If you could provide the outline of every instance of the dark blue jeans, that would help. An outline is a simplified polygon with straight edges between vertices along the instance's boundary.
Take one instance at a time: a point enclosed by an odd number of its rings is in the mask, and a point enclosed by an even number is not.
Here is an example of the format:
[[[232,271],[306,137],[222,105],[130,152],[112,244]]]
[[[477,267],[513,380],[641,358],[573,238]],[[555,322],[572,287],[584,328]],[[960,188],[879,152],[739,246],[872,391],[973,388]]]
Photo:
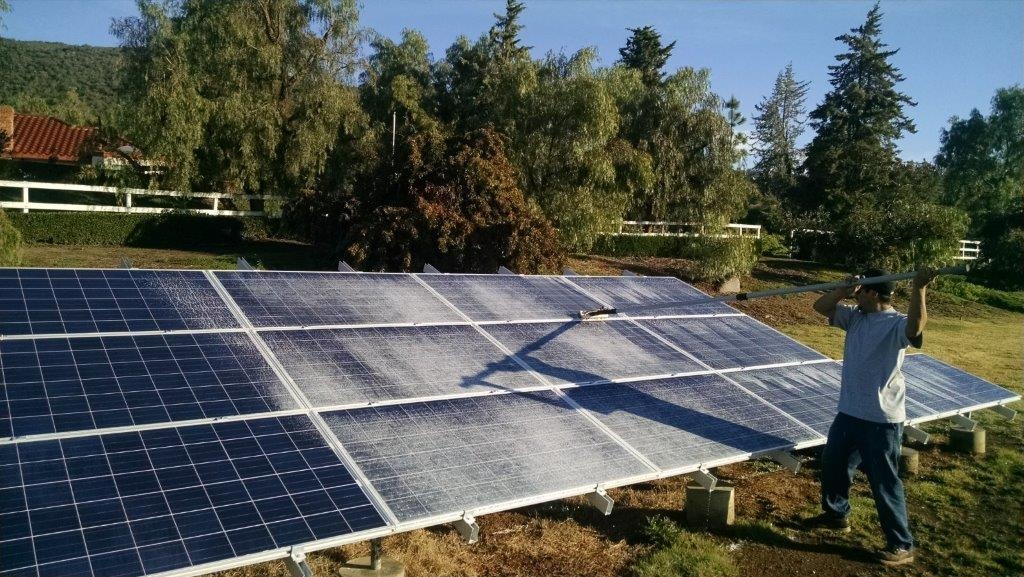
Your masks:
[[[903,427],[902,423],[875,423],[839,413],[830,428],[827,443],[823,452],[821,477],[823,510],[838,517],[845,517],[850,514],[849,491],[856,469],[860,466],[867,475],[881,525],[888,547],[910,549],[913,545],[913,538],[910,532],[904,490],[898,472]]]

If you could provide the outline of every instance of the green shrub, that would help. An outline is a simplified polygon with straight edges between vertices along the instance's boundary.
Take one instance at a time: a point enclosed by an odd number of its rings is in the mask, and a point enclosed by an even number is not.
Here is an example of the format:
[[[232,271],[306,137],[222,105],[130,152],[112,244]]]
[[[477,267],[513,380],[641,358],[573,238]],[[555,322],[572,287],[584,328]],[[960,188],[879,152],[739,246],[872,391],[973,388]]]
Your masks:
[[[775,234],[766,234],[756,239],[755,244],[758,254],[765,256],[780,257],[786,257],[790,256],[790,248],[785,241],[783,236]]]
[[[22,236],[19,230],[13,225],[5,212],[0,209],[0,266],[16,266],[20,264],[22,253]]]
[[[655,257],[684,258],[696,240],[692,237],[664,236],[605,235],[601,235],[595,242],[591,253],[610,256]]]
[[[934,283],[935,290],[974,302],[976,302],[1011,311],[1024,312],[1024,291],[1011,292],[999,290],[973,283],[963,277],[953,276],[939,276]]]
[[[11,221],[26,242],[55,244],[116,245],[161,248],[184,248],[267,239],[276,223],[257,217],[236,217],[214,216],[186,213],[140,214],[96,213],[32,212],[11,214]]]
[[[962,212],[953,208],[925,203],[913,203],[897,200],[884,205],[857,207],[835,225],[835,235],[820,235],[818,248],[825,261],[840,265],[849,270],[858,270],[870,265],[894,271],[908,270],[925,265],[937,266],[947,264],[951,261],[967,228],[967,216]]]
[[[689,256],[695,263],[690,273],[695,280],[718,283],[733,277],[748,274],[756,264],[758,257],[754,241],[744,238],[721,238],[699,237],[692,246],[692,252]]]
[[[986,284],[1005,289],[1024,289],[1024,228],[1018,227],[1008,227],[997,234],[992,235],[982,241],[982,257],[984,261],[979,271],[979,276],[985,280]]]
[[[689,277],[693,280],[715,283],[723,281],[733,276],[748,274],[756,263],[758,256],[756,244],[752,239],[740,237],[699,237],[607,235],[599,237],[593,249],[593,253],[611,256],[651,257],[681,258],[695,261],[689,269]]]

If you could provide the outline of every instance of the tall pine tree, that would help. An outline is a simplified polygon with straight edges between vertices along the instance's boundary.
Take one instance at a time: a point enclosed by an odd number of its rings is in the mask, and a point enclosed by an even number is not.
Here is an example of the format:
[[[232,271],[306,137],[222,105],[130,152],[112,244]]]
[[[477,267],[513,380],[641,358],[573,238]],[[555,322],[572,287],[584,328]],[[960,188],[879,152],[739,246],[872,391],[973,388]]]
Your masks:
[[[877,3],[869,12],[863,25],[836,39],[847,45],[848,51],[836,56],[838,64],[829,67],[832,89],[810,116],[817,134],[808,147],[801,199],[806,210],[818,213],[810,227],[833,231],[822,255],[851,268],[872,265],[895,269],[948,262],[967,223],[962,212],[928,203],[929,178],[922,179],[918,167],[901,162],[896,142],[904,132],[915,132],[914,124],[904,113],[904,107],[917,104],[895,88],[904,78],[888,60],[898,52],[887,49],[880,39],[881,12]]]
[[[675,41],[663,46],[661,42],[660,34],[651,26],[645,26],[641,28],[627,28],[632,33],[624,47],[619,49],[622,65],[640,71],[644,83],[649,86],[660,84],[663,77],[663,69],[676,43]]]
[[[900,164],[896,142],[906,132],[916,132],[914,124],[904,113],[904,107],[917,105],[911,98],[897,90],[895,86],[905,78],[889,60],[899,51],[890,49],[880,40],[882,14],[877,3],[868,13],[864,24],[835,39],[847,45],[847,51],[836,56],[837,64],[829,66],[831,90],[820,105],[810,114],[811,124],[817,133],[807,149],[807,157],[804,164],[806,179],[802,197],[804,208],[823,206],[830,215],[840,218],[848,214],[858,205],[872,205],[884,197]]]

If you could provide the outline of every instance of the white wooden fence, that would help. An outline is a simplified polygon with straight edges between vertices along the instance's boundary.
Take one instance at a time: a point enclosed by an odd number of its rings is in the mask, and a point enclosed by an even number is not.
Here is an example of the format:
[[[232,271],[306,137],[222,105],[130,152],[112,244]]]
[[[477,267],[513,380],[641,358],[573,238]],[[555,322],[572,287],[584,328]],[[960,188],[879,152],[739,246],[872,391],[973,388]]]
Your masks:
[[[718,237],[741,236],[753,236],[760,239],[762,225],[735,224],[731,223],[724,226],[725,233],[712,234],[706,231],[704,226],[692,223],[657,221],[623,221],[612,235],[619,236],[714,236]]]
[[[188,199],[212,199],[212,208],[185,208],[191,212],[219,216],[264,216],[264,211],[220,209],[221,199],[255,199],[270,200],[277,197],[269,195],[236,195],[225,193],[208,193],[200,192],[188,193],[175,191],[119,188],[69,184],[0,180],[0,189],[12,188],[21,190],[21,201],[0,201],[0,207],[7,209],[18,209],[26,213],[33,210],[90,212],[145,213],[159,213],[183,210],[179,207],[157,207],[133,206],[133,199],[139,197],[172,197]],[[89,204],[58,202],[33,202],[30,194],[34,191],[61,191],[112,194],[113,204]]]
[[[980,257],[981,249],[981,241],[975,240],[960,240],[960,245],[957,256],[953,258],[960,260],[976,260]]]

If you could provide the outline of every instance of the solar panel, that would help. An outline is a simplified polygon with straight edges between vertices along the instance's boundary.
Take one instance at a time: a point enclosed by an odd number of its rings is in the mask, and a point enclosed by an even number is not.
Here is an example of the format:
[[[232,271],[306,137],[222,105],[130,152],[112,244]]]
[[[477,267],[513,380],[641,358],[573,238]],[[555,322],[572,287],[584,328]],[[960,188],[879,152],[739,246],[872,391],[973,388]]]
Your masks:
[[[471,319],[478,322],[555,319],[566,320],[577,319],[579,311],[600,308],[601,303],[585,295],[560,277],[505,275],[466,275],[422,274],[417,276],[428,284]]]
[[[680,280],[672,277],[606,276],[590,276],[586,277],[572,277],[570,281],[596,298],[614,307],[628,310],[628,306],[641,306],[668,303],[690,302],[703,299],[711,299],[708,295]],[[737,310],[721,302],[708,302],[706,303],[666,307],[644,312],[644,316],[704,315],[713,314],[737,314]]]
[[[823,355],[793,340],[779,332],[747,316],[700,318],[692,319],[660,319],[637,321],[642,325],[650,328],[683,350],[691,354],[714,369],[726,369],[825,359]]]
[[[0,335],[92,333],[103,332],[189,330],[239,327],[226,305],[201,271],[101,270],[51,269],[0,269]]]
[[[753,453],[792,448],[797,444],[821,440],[819,435],[718,375],[697,375],[667,379],[593,386],[565,390],[566,394],[662,470],[694,470],[703,464],[746,457]]]
[[[292,409],[299,407],[248,336],[243,333],[178,333],[158,335],[0,340],[0,381],[6,402],[0,417],[0,436],[18,436],[209,418]]]
[[[462,318],[410,275],[394,274],[234,271],[218,271],[215,275],[254,327],[301,327],[347,325],[461,322]]]
[[[224,559],[382,527],[384,522],[342,463],[304,415],[0,445],[0,549],[0,571],[5,575],[59,575],[134,576],[186,568]]]
[[[559,323],[525,323],[486,325],[484,329],[549,382],[557,384],[582,384],[610,380],[701,371],[704,367],[658,339],[631,321],[609,320],[597,322]]]
[[[268,331],[260,333],[289,375],[314,406],[344,405],[353,403],[535,387],[543,385],[472,326],[458,325],[421,327],[380,327],[360,329],[333,329]]]
[[[544,495],[572,489],[581,494],[601,483],[650,473],[650,469],[552,392],[499,394],[482,397],[424,402],[324,413],[325,420],[400,522],[410,521],[525,500],[542,501]]]
[[[839,360],[804,365],[764,368],[727,373],[727,377],[826,436],[837,411],[842,364]],[[927,422],[948,414],[1019,400],[1019,395],[923,354],[906,355],[902,369],[906,386],[906,412],[910,422]]]
[[[578,311],[610,306],[643,305],[705,296],[676,279],[420,274],[221,272],[0,269],[0,438],[0,482],[0,574],[137,575],[185,570],[196,573],[275,556],[316,541],[351,542],[397,530],[533,503],[739,460],[767,451],[820,444],[836,405],[839,365],[722,303],[660,309],[656,319],[579,322]],[[916,422],[1020,397],[927,357],[907,357],[908,413]],[[322,416],[336,438],[321,437]]]
[[[908,397],[914,392],[925,389],[944,396],[951,396],[959,402],[962,408],[975,407],[980,405],[1017,400],[1019,396],[999,386],[924,354],[915,354],[905,356],[903,370],[908,386]]]
[[[821,434],[826,436],[837,411],[840,387],[841,365],[835,362],[820,363],[743,371],[729,373],[728,377],[747,389]]]

